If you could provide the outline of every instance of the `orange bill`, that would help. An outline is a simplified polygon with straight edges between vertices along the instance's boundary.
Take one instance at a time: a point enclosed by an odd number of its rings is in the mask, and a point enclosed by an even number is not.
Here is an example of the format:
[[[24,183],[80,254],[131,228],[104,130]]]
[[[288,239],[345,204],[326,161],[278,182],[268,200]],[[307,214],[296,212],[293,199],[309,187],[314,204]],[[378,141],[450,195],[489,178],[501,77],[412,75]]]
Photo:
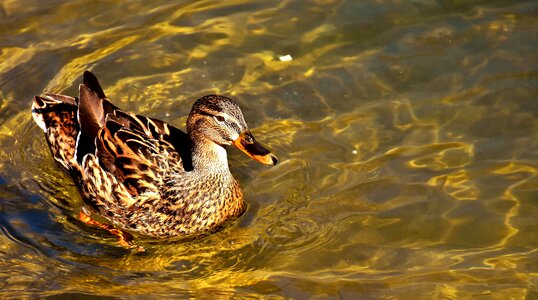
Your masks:
[[[237,139],[233,141],[233,145],[244,152],[250,157],[255,160],[263,164],[270,165],[275,165],[278,161],[276,157],[268,150],[256,141],[249,130],[246,130],[241,133]]]

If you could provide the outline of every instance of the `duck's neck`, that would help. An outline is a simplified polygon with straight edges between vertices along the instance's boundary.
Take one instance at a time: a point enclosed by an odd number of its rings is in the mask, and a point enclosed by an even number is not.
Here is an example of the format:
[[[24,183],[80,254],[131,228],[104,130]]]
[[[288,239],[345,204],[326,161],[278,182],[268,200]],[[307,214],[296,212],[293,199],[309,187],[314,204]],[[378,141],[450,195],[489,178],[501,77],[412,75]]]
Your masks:
[[[211,141],[203,139],[205,140],[199,140],[195,143],[193,143],[192,156],[192,161],[193,171],[206,174],[208,175],[217,173],[225,175],[231,174],[229,170],[227,157],[227,153],[225,148]]]

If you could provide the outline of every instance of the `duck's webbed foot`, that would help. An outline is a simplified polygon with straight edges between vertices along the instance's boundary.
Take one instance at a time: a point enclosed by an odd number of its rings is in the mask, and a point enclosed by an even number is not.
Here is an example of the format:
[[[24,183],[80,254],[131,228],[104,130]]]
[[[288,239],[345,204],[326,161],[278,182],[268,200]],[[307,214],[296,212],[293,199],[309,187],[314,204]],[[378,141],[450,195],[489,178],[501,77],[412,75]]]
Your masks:
[[[91,218],[91,215],[83,208],[79,213],[78,219],[86,224],[96,226],[109,232],[114,235],[118,237],[118,241],[119,245],[125,248],[130,249],[136,252],[143,252],[146,250],[142,246],[136,245],[133,241],[133,237],[130,233],[120,230],[109,224],[102,223]]]

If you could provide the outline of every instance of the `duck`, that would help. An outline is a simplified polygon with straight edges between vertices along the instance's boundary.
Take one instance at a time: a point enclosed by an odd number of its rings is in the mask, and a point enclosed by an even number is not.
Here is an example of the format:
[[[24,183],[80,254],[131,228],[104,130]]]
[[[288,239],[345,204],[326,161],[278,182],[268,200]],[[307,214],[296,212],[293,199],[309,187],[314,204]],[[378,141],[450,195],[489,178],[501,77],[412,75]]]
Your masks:
[[[226,146],[234,146],[259,163],[271,166],[277,164],[277,158],[256,140],[249,129],[239,106],[233,99],[220,95],[207,95],[195,101],[186,122],[186,132],[160,120],[120,109],[108,99],[95,75],[89,71],[84,71],[78,97],[48,93],[33,97],[32,115],[35,122],[43,131],[52,156],[61,168],[71,176],[84,202],[78,218],[83,222],[100,227],[119,237],[121,246],[131,247],[133,235],[155,238],[188,237],[203,235],[216,231],[226,223],[242,215],[246,208],[241,188],[229,169]],[[95,216],[105,220],[97,222]]]

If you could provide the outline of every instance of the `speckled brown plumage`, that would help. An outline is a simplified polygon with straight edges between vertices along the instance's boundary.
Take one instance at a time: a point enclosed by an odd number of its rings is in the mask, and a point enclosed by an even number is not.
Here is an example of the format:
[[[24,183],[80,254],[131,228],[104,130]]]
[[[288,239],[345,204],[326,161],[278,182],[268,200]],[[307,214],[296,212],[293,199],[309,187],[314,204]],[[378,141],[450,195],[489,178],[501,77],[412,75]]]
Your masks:
[[[85,72],[83,82],[80,86],[79,98],[53,94],[47,94],[35,97],[32,109],[34,120],[43,129],[54,159],[72,175],[81,192],[84,201],[100,215],[107,219],[118,229],[154,237],[191,236],[213,231],[227,221],[241,215],[245,209],[241,189],[229,170],[224,145],[234,145],[256,160],[269,165],[276,164],[276,157],[256,142],[247,127],[240,109],[234,101],[226,97],[215,95],[206,96],[196,101],[187,121],[188,135],[162,121],[123,111],[112,104],[106,97],[93,73]]]

